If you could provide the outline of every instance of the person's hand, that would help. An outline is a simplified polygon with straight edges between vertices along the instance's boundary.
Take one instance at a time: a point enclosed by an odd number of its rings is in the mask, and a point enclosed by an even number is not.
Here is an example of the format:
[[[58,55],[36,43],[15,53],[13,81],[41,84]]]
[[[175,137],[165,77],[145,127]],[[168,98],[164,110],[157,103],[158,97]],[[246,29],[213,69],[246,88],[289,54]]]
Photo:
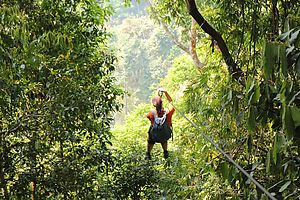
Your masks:
[[[166,90],[167,89],[162,88],[159,88],[158,91],[160,92],[164,92],[165,94]]]
[[[168,94],[167,90],[163,88],[159,88],[158,91],[159,97],[160,95],[161,97],[163,92],[166,96],[169,102],[172,102],[172,99],[170,95]]]

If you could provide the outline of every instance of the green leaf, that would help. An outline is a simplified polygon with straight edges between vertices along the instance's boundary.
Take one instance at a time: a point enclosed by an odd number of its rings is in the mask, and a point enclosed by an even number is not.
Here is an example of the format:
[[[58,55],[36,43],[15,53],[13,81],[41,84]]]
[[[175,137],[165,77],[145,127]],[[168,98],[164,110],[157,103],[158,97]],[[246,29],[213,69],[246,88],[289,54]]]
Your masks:
[[[260,92],[260,87],[257,82],[255,85],[254,95],[252,101],[253,104],[259,103],[258,102],[261,95]]]
[[[289,165],[289,164],[293,162],[294,161],[290,160],[288,161],[284,164],[282,165],[283,167],[283,173],[285,174]]]
[[[258,103],[260,96],[260,87],[256,80],[254,79],[248,79],[246,88],[248,99],[248,103],[247,105],[255,104]]]
[[[279,154],[282,143],[282,140],[277,137],[279,137],[277,133],[274,139],[273,152],[272,150],[273,155],[272,153],[273,158],[273,162],[276,164],[277,162],[278,152]]]
[[[222,175],[225,179],[229,179],[229,174],[230,170],[229,165],[227,162],[224,162],[220,163],[220,168]]]
[[[283,192],[291,183],[291,181],[287,181],[279,190],[279,192]]]
[[[295,127],[296,126],[300,126],[300,109],[298,107],[294,106],[292,106],[291,108],[290,106],[292,118],[294,122]]]
[[[250,77],[247,81],[247,83],[246,90],[248,94],[249,94],[254,87],[255,85],[255,80],[251,78]]]
[[[248,121],[248,126],[249,130],[254,131],[256,130],[256,125],[255,116],[256,112],[255,107],[251,106],[249,110],[248,120],[247,123]]]
[[[253,91],[249,97],[249,99],[247,105],[251,105],[251,103],[253,100],[254,93]]]
[[[296,65],[296,70],[299,76],[300,76],[300,57],[299,55]]]
[[[278,45],[271,43],[266,42],[264,49],[263,66],[265,78],[268,79],[270,78],[276,66],[276,64],[278,57]]]
[[[287,32],[290,30],[289,21],[289,16],[287,16],[284,23],[284,31]]]
[[[283,114],[283,124],[284,130],[285,130],[287,134],[287,138],[290,139],[294,136],[295,131],[295,127],[291,112],[291,110],[289,106],[285,106],[287,107],[284,107]]]
[[[271,157],[270,154],[271,154],[270,151],[268,151],[266,159],[266,173],[268,173],[269,175],[270,171],[270,162],[271,164],[270,160],[271,162],[270,157]]]
[[[250,154],[251,154],[252,149],[253,145],[252,133],[251,135],[250,133],[247,139],[247,153]]]
[[[288,106],[293,105],[291,104],[295,101],[296,97],[300,94],[300,91],[296,93],[291,99],[288,104]]]
[[[289,42],[291,45],[295,44],[296,40],[297,41],[300,31],[300,29],[298,29],[298,30],[291,34],[291,39],[290,37]]]
[[[296,29],[292,29],[280,35],[278,38],[279,39],[282,41],[285,41],[289,36],[291,32],[295,30]]]
[[[280,89],[279,93],[279,97],[280,101],[282,104],[283,105],[285,106],[287,104],[286,99],[286,91],[288,87],[287,84],[287,82],[283,82],[283,83]]]
[[[280,49],[280,62],[281,72],[284,77],[287,77],[288,69],[288,63],[286,55],[286,50],[285,46],[281,46],[279,47]]]
[[[232,90],[230,90],[228,94],[227,98],[230,102],[232,99]]]

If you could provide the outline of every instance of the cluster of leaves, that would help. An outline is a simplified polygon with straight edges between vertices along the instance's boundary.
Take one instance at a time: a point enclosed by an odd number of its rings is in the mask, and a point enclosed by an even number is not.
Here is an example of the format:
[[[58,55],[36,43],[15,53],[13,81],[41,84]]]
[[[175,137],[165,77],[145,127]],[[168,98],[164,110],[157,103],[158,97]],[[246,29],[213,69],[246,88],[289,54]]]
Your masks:
[[[215,70],[211,71],[212,63],[209,61],[204,73],[192,77],[190,85],[186,91],[186,111],[193,113],[196,117],[193,121],[204,120],[210,123],[209,131],[220,144],[224,148],[258,179],[262,183],[269,187],[271,191],[279,198],[297,197],[299,190],[297,186],[299,181],[299,135],[299,75],[297,71],[299,67],[299,21],[299,2],[294,1],[288,2],[275,0],[262,3],[257,1],[197,1],[201,12],[209,22],[213,24],[226,40],[228,46],[231,50],[233,57],[245,72],[247,81],[245,88],[232,82]],[[242,191],[244,196],[249,196],[255,198],[261,198],[260,192],[253,188],[246,179],[234,170],[221,162],[217,161],[218,170],[222,169],[222,173],[234,186]],[[162,18],[167,18],[178,26],[184,27],[182,21],[186,20],[184,3],[176,3],[171,9],[169,5],[170,1],[161,1],[157,0],[156,4],[160,10]],[[226,85],[220,81],[226,79]],[[207,13],[212,7],[214,11]],[[265,173],[269,174],[269,177],[264,177]]]
[[[111,185],[111,190],[109,190],[114,192],[110,195],[118,199],[139,199],[143,198],[148,199],[157,199],[159,191],[156,186],[158,181],[158,170],[155,169],[155,165],[153,163],[149,162],[144,159],[145,151],[144,146],[136,145],[124,147],[123,146],[122,151],[114,151],[115,160],[116,158],[114,167],[112,171],[109,175],[109,182]]]
[[[118,163],[107,176],[107,178],[114,188],[115,196],[111,197],[125,198],[146,197],[150,199],[166,198],[167,199],[215,199],[221,197],[240,197],[240,194],[235,194],[229,184],[223,181],[217,172],[218,165],[213,163],[216,159],[220,160],[218,153],[211,149],[211,146],[205,142],[199,133],[183,118],[178,113],[173,117],[174,139],[169,141],[170,160],[162,160],[162,152],[160,144],[156,144],[152,152],[152,161],[145,162],[143,159],[145,153],[147,137],[147,131],[149,127],[149,121],[145,118],[145,114],[152,108],[148,105],[140,105],[132,112],[127,116],[125,124],[122,126],[116,125],[113,130],[113,134],[115,138],[113,145],[116,152]],[[175,104],[188,113],[191,105],[183,102],[187,99],[182,98],[182,91],[191,84],[192,79],[202,77],[194,67],[190,58],[183,56],[181,58],[177,58],[175,63],[169,71],[168,75],[161,84],[167,87],[174,100]],[[205,78],[209,81],[210,72],[217,71],[215,66],[214,70],[208,71]],[[210,129],[203,126],[203,131],[207,131]],[[190,77],[191,81],[186,81],[185,77]],[[163,100],[165,107],[167,104],[167,100]],[[211,90],[215,85],[211,82]],[[189,118],[194,118],[190,114]],[[134,184],[139,187],[133,187]],[[220,78],[224,76],[220,74]],[[216,93],[221,91],[214,91]],[[194,71],[194,73],[189,72]]]
[[[110,74],[114,69],[115,57],[107,50],[107,34],[104,28],[104,24],[111,13],[110,7],[100,6],[104,1],[96,2],[92,0],[79,1],[54,1],[50,0],[34,1],[3,0],[0,5],[0,66],[0,168],[1,196],[5,199],[11,198],[24,199],[44,198],[55,199],[59,198],[68,199],[84,198],[89,199],[99,198],[99,192],[97,175],[111,164],[111,154],[107,146],[110,139],[111,112],[119,108],[115,98],[121,93],[113,85],[114,80]]]
[[[141,104],[126,117],[126,122],[122,125],[116,124],[112,131],[113,135],[113,145],[114,165],[111,169],[106,177],[111,193],[108,195],[112,198],[123,199],[138,199],[142,198],[151,199],[157,199],[160,192],[157,187],[159,172],[155,167],[154,162],[144,160],[147,138],[147,132],[149,128],[149,123],[145,116],[145,115],[149,109],[149,105]]]
[[[248,55],[241,54],[241,63],[245,63],[244,67],[248,70],[246,87],[240,87],[228,80],[224,83],[220,82],[216,72],[210,72],[208,80],[203,74],[195,78],[187,93],[190,111],[200,119],[208,121],[210,125],[209,131],[223,148],[227,150],[253,176],[274,194],[278,199],[292,197],[296,198],[299,194],[299,157],[299,105],[299,75],[297,71],[299,64],[299,27],[289,30],[289,25],[295,25],[295,21],[287,22],[285,26],[285,33],[276,38],[265,38],[261,35],[255,35],[257,43],[250,40],[249,45],[256,48],[252,64],[246,61],[249,55],[254,52],[245,49]],[[262,198],[263,194],[251,184],[247,178],[236,172],[235,168],[219,160],[214,161],[216,168],[226,180],[230,182],[233,187],[241,191],[243,196],[247,196],[251,198]],[[211,78],[219,84],[209,82]],[[242,45],[244,49],[247,45],[243,41]],[[265,31],[259,26],[261,33]],[[284,23],[278,21],[279,26]],[[262,22],[269,24],[267,20]],[[276,31],[271,33],[276,35]],[[261,63],[260,67],[257,63]]]
[[[245,71],[246,83],[245,87],[233,82],[223,65],[218,51],[211,55],[204,70],[200,74],[191,68],[192,64],[187,58],[177,60],[162,84],[172,91],[170,93],[182,98],[174,103],[197,124],[209,124],[201,127],[203,133],[211,136],[219,145],[223,149],[278,199],[299,198],[299,148],[299,62],[299,1],[277,1],[272,0],[263,2],[255,1],[197,1],[206,19],[216,27],[224,37],[236,62]],[[176,134],[173,155],[169,168],[166,164],[160,174],[159,187],[163,192],[163,196],[176,199],[183,198],[200,198],[217,199],[229,197],[237,198],[263,199],[267,197],[246,177],[234,167],[229,164],[226,160],[199,136],[199,134],[176,115],[174,124]],[[155,4],[162,20],[175,26],[181,26],[184,31],[188,19],[184,2],[163,1],[157,0]],[[227,181],[222,183],[221,178]],[[208,44],[202,44],[203,45],[207,48]]]

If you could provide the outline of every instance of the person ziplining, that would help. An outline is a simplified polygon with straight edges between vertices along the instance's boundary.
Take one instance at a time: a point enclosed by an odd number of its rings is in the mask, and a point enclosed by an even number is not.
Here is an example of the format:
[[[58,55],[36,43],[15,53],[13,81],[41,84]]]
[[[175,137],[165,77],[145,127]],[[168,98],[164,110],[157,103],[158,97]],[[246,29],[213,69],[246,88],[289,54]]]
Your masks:
[[[155,108],[155,110],[149,112],[146,116],[150,120],[151,124],[148,133],[148,137],[147,150],[145,160],[151,160],[151,151],[153,147],[156,142],[161,143],[162,149],[163,147],[163,152],[164,158],[168,158],[169,154],[167,149],[168,145],[168,141],[171,137],[172,133],[172,116],[176,109],[179,113],[181,115],[202,135],[204,139],[210,143],[232,164],[247,177],[264,193],[270,198],[268,199],[276,200],[276,198],[265,188],[258,182],[244,169],[237,163],[222,149],[214,142],[212,138],[201,132],[200,128],[183,113],[173,105],[171,97],[165,89],[162,88],[158,89],[159,96],[156,96],[152,99],[152,103]],[[162,101],[162,96],[163,92],[169,102],[168,109],[163,108]]]
[[[168,148],[168,141],[171,137],[172,133],[172,116],[175,111],[175,108],[171,105],[172,100],[171,96],[168,93],[164,88],[159,88],[161,89],[158,89],[159,96],[155,96],[152,100],[152,103],[155,108],[156,109],[151,111],[145,116],[150,120],[151,124],[148,133],[147,150],[145,159],[147,160],[151,160],[151,152],[153,147],[155,143],[161,143],[161,144],[163,151],[163,157],[167,159],[169,157]],[[162,102],[162,94],[164,93],[166,97],[169,102],[168,108],[164,108]]]

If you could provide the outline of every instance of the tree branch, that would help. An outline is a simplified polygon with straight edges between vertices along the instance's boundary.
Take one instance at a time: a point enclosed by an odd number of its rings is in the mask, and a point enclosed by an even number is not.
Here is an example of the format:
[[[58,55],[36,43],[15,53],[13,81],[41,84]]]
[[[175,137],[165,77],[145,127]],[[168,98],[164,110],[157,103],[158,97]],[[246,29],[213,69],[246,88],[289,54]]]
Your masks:
[[[190,47],[188,47],[181,43],[178,39],[174,34],[172,34],[167,25],[163,22],[154,9],[153,3],[151,0],[147,0],[150,5],[152,9],[154,16],[159,22],[162,26],[166,33],[171,39],[175,45],[176,45],[185,52],[191,56],[194,64],[197,68],[198,70],[202,70],[202,69],[205,64],[200,61],[197,54],[196,50],[197,38],[197,33],[196,24],[197,22],[192,18],[191,32],[190,37]]]
[[[150,4],[151,9],[153,12],[154,16],[159,22],[162,26],[166,33],[171,39],[174,43],[176,45],[185,52],[189,54],[190,54],[189,48],[187,47],[178,40],[171,32],[167,26],[161,19],[158,15],[154,8],[153,2],[150,0],[148,0],[149,6]]]
[[[171,38],[175,45],[177,45],[177,46],[188,54],[190,54],[189,48],[184,45],[171,33],[169,29],[166,25],[162,20],[158,18],[158,21],[159,19],[161,25],[162,25],[164,29],[167,34]]]
[[[237,65],[233,59],[231,54],[230,54],[227,46],[225,42],[219,32],[216,31],[204,18],[198,10],[198,9],[196,5],[195,0],[186,0],[187,7],[190,15],[194,18],[203,30],[208,34],[216,41],[225,61],[228,67],[228,70],[232,77],[235,79],[244,86],[245,86],[244,73]]]
[[[191,39],[190,54],[192,58],[194,63],[198,69],[198,70],[202,70],[202,69],[205,64],[201,62],[200,61],[197,54],[196,50],[197,38],[197,34],[196,27],[197,23],[192,17],[191,34]]]

